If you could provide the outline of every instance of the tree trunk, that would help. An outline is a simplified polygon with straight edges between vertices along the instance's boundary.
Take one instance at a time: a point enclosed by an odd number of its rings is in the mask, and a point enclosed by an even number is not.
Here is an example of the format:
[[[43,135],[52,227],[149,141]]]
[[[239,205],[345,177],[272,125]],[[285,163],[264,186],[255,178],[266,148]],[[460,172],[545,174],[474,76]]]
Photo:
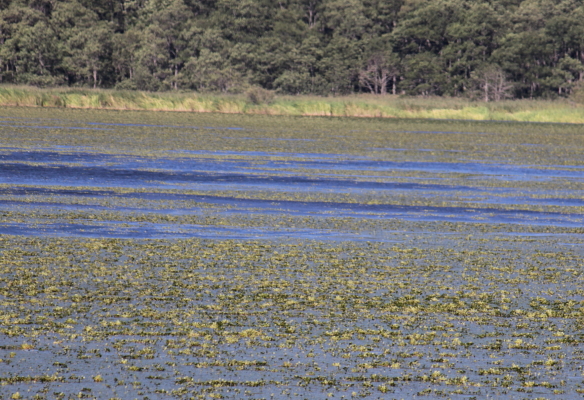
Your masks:
[[[307,15],[309,29],[311,29],[315,26],[317,17],[316,8],[316,2],[311,0],[308,6]]]
[[[174,90],[178,90],[178,84],[177,80],[178,72],[178,65],[175,65],[174,74],[175,79],[174,80],[173,87],[174,85]]]
[[[383,70],[382,73],[381,85],[381,89],[380,94],[385,95],[387,92],[387,82],[388,80],[387,71]]]
[[[93,88],[96,89],[97,85],[97,69],[95,68],[93,68],[93,77],[94,83]]]

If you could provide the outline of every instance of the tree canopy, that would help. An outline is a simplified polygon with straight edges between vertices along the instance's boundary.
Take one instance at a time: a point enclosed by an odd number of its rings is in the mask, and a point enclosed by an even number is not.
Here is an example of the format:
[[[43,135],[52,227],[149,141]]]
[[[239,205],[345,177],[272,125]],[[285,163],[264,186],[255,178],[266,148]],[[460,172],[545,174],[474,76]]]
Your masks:
[[[186,90],[236,92],[252,86],[293,94],[333,95],[360,92],[424,95],[470,96],[488,101],[500,99],[567,96],[584,76],[584,2],[577,0],[0,0],[0,82],[44,86],[60,85],[147,90]]]

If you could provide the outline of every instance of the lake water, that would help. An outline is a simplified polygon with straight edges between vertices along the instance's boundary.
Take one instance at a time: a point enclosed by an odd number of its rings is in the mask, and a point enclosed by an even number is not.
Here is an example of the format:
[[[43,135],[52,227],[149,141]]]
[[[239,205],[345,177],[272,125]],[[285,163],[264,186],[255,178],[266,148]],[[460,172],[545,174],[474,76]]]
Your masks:
[[[454,398],[571,398],[584,391],[581,371],[584,306],[584,126],[574,125],[318,118],[0,108],[0,322],[0,397],[49,398],[195,398],[209,396],[239,398],[409,398],[415,395]]]

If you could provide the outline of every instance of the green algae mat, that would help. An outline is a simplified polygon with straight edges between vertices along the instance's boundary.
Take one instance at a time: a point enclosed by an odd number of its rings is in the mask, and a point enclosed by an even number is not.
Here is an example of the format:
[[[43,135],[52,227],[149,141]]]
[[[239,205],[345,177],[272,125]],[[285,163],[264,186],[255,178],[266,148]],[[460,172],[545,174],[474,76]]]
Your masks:
[[[272,399],[367,399],[452,398],[566,399],[584,396],[584,135],[583,125],[452,121],[250,116],[241,115],[0,108],[0,398],[13,399]]]

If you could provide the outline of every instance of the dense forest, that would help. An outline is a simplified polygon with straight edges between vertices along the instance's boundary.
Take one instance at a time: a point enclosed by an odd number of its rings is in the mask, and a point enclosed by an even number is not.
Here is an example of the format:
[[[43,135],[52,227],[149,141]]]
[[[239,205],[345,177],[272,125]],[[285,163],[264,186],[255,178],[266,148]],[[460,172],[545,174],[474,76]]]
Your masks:
[[[156,91],[179,90],[238,92],[253,86],[291,94],[333,95],[360,92],[425,95],[467,96],[487,100],[567,96],[584,77],[584,3],[580,0],[0,0],[0,79],[2,83],[27,84],[39,86],[76,86]]]

